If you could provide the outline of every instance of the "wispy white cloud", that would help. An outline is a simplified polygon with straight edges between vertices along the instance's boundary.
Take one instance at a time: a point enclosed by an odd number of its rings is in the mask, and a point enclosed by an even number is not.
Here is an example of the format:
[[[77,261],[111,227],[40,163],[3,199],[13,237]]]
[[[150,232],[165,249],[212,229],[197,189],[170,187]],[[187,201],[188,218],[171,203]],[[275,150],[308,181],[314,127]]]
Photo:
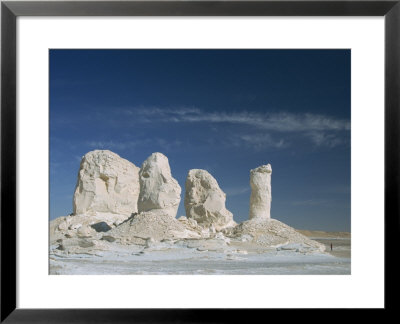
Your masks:
[[[242,111],[229,112],[220,110],[211,112],[194,107],[141,107],[121,109],[117,110],[127,118],[134,118],[135,122],[156,124],[161,123],[183,124],[206,123],[209,130],[216,132],[220,130],[219,124],[231,125],[230,128],[223,128],[224,133],[217,139],[209,140],[222,145],[251,147],[256,150],[260,150],[268,148],[281,149],[291,146],[292,142],[298,139],[304,139],[311,142],[313,146],[318,147],[333,148],[347,143],[344,137],[350,129],[350,121],[320,114],[302,113],[270,113]],[[227,131],[232,131],[233,135],[226,135]]]
[[[322,132],[311,132],[306,135],[308,136],[313,143],[317,146],[323,146],[331,148],[335,147],[344,143],[343,139],[339,138],[337,134],[329,133],[329,134]]]
[[[256,151],[272,149],[281,149],[290,146],[290,144],[280,136],[274,137],[264,132],[252,133],[234,130],[224,130],[221,132],[217,131],[211,136],[204,139],[206,145],[227,147],[242,148],[250,148]]]
[[[246,134],[244,135],[240,135],[239,137],[240,139],[245,145],[250,146],[257,150],[261,150],[267,148],[273,148],[277,149],[287,147],[288,143],[287,144],[283,138],[276,140],[272,138],[269,134]]]
[[[184,122],[195,123],[199,122],[218,123],[225,123],[251,126],[259,129],[279,132],[330,131],[350,130],[350,121],[345,119],[339,119],[323,115],[305,113],[301,114],[285,113],[258,113],[245,111],[237,112],[226,112],[222,111],[208,112],[193,107],[173,108],[142,107],[131,110],[123,110],[127,114],[131,114],[137,117],[142,117],[142,121],[146,121],[173,122],[177,123]]]

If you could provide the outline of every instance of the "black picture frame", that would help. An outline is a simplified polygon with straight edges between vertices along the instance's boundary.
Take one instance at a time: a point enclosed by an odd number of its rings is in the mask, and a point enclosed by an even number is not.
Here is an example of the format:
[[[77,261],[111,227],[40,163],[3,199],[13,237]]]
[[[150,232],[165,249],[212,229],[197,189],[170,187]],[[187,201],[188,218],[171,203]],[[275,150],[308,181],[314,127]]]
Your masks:
[[[239,320],[238,313],[252,312],[249,318],[256,318],[262,310],[218,309],[214,310],[172,309],[24,309],[16,308],[17,293],[16,270],[16,250],[17,238],[16,227],[17,193],[16,172],[16,136],[17,132],[16,115],[16,19],[20,16],[384,16],[385,22],[385,216],[385,310],[396,308],[394,290],[398,285],[396,268],[389,266],[398,253],[395,244],[389,244],[393,238],[398,237],[400,225],[399,217],[400,205],[399,181],[400,149],[399,135],[400,123],[400,0],[388,1],[337,1],[333,0],[295,1],[260,0],[262,1],[79,1],[1,1],[1,242],[1,322],[12,323],[126,323],[163,322],[167,323],[234,322]]]

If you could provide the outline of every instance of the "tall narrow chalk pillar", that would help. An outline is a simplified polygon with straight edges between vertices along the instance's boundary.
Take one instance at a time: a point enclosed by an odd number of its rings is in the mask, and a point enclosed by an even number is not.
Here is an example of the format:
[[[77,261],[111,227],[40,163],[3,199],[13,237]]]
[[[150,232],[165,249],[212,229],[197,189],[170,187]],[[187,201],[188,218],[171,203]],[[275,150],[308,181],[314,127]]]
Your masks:
[[[271,179],[272,169],[270,164],[266,164],[268,165],[263,165],[250,171],[250,183],[251,189],[250,204],[249,219],[270,219],[271,199],[272,201],[271,192]]]

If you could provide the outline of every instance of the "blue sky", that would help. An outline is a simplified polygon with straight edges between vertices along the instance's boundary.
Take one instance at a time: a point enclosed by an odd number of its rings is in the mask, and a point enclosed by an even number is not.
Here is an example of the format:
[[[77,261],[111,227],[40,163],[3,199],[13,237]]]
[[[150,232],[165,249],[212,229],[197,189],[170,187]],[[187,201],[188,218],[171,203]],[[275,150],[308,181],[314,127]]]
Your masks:
[[[185,179],[189,170],[195,168],[206,169],[214,176],[227,196],[227,206],[238,223],[248,219],[250,190],[249,171],[263,164],[272,164],[272,200],[271,217],[300,229],[343,231],[350,231],[350,50],[50,50],[50,219],[71,213],[73,195],[81,157],[90,150],[108,149],[139,166],[152,152],[161,152],[169,158],[172,173],[182,187],[182,198],[177,216],[185,214],[183,203]]]

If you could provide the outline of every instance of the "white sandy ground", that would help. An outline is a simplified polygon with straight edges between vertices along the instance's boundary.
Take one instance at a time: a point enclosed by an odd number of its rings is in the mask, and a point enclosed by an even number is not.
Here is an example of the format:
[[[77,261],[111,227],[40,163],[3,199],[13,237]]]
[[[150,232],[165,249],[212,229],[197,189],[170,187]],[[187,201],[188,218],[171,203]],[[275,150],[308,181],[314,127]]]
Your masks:
[[[350,233],[336,233],[304,231],[305,236],[297,230],[275,219],[246,221],[236,226],[225,229],[221,232],[206,230],[196,223],[185,218],[176,219],[162,213],[137,213],[123,221],[114,215],[100,215],[103,221],[99,222],[99,217],[83,215],[60,217],[50,222],[50,239],[49,270],[50,274],[102,274],[225,274],[350,274]],[[335,247],[330,251],[330,243]]]
[[[349,237],[341,237],[327,237],[313,238],[317,241],[326,245],[326,252],[306,251],[302,245],[289,244],[262,250],[253,249],[245,243],[232,241],[227,246],[223,243],[207,246],[195,240],[182,240],[147,244],[146,246],[136,245],[122,245],[114,243],[109,243],[109,249],[91,254],[82,253],[65,255],[57,250],[55,246],[50,246],[50,255],[49,270],[50,274],[104,275],[143,274],[177,274],[182,275],[205,274],[210,275],[221,274],[225,275],[234,274],[284,275],[293,274],[323,275],[334,274],[351,274],[350,254],[351,250],[351,241]],[[329,251],[331,242],[333,246],[333,252]],[[312,233],[306,233],[312,237]]]

